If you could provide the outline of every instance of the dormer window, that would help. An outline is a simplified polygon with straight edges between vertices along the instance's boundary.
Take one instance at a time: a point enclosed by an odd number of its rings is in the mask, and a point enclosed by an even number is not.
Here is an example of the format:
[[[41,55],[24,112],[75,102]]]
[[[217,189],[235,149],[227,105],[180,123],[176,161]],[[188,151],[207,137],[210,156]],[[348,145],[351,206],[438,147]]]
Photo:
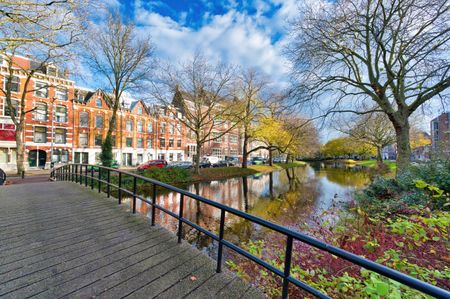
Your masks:
[[[47,69],[47,75],[56,77],[57,73],[56,67],[52,66],[48,66]]]
[[[138,114],[141,115],[143,114],[143,111],[142,107],[138,107]]]
[[[96,99],[96,107],[97,107],[101,108],[102,106],[102,101],[100,97]]]

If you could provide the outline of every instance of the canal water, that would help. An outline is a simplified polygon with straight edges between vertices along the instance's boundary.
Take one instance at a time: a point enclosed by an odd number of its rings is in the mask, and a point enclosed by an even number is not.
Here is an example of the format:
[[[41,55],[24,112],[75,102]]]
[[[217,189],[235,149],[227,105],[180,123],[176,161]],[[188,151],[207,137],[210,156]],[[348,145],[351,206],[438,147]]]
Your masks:
[[[197,183],[185,187],[189,191],[220,203],[290,228],[301,231],[300,227],[325,216],[324,212],[351,199],[355,190],[362,187],[369,182],[368,173],[363,169],[337,164],[308,164],[308,165],[275,172],[225,180]],[[264,239],[266,229],[230,214],[226,214],[226,220],[225,239],[236,244],[253,240]],[[218,235],[220,210],[192,199],[185,197],[184,217]],[[214,257],[217,245],[208,237],[184,224],[183,229],[183,237],[196,247]],[[157,195],[157,202],[163,207],[176,213],[179,211],[179,194],[169,193]],[[176,232],[179,221],[162,212],[157,212],[156,223]],[[149,205],[138,200],[136,209],[141,213],[151,218],[151,209]]]

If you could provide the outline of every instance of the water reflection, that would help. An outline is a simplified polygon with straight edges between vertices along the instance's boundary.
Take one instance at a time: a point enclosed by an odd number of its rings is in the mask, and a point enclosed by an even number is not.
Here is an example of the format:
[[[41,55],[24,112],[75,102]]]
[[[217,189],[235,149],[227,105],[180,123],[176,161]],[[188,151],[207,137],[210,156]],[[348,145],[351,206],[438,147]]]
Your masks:
[[[223,204],[249,213],[296,230],[303,223],[307,223],[312,217],[331,207],[335,202],[348,200],[355,189],[364,186],[369,180],[368,174],[362,169],[344,167],[340,165],[316,164],[304,167],[299,167],[266,174],[262,174],[240,178],[192,184],[186,188],[191,192]],[[192,199],[185,198],[184,217],[212,232],[218,233],[218,221],[220,217],[220,210]],[[264,233],[264,229],[227,213],[225,239],[237,243],[261,237]],[[199,248],[213,254],[215,250],[215,246],[208,237],[184,224],[183,231],[184,238]],[[157,195],[157,203],[168,210],[179,213],[179,194],[166,193]],[[178,222],[170,216],[162,212],[157,212],[155,219],[157,223],[173,231],[177,229]],[[151,212],[148,204],[137,201],[137,211],[151,218]]]

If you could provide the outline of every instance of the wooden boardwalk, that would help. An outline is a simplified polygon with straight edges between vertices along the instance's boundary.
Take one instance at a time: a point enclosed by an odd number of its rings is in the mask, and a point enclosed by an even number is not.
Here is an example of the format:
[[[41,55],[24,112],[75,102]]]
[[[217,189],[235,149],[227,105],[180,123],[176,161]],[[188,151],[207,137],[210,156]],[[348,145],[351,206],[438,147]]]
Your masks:
[[[219,274],[215,273],[215,262],[211,259],[186,243],[178,244],[175,235],[161,227],[152,227],[144,217],[133,215],[121,208],[112,200],[91,190],[69,182],[42,182],[31,184],[4,186],[0,188],[0,298],[7,298],[156,298],[260,298],[261,294],[246,284],[229,272]]]

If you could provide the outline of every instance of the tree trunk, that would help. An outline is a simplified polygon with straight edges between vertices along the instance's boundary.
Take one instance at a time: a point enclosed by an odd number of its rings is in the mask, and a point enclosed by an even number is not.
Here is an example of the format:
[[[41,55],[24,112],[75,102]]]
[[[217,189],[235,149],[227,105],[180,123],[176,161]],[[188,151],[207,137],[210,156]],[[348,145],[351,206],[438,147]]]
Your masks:
[[[16,159],[17,175],[21,175],[23,171],[25,171],[24,161],[25,149],[24,143],[23,140],[23,127],[23,125],[16,126],[16,139],[17,155]]]
[[[377,147],[377,163],[379,163],[381,165],[383,162],[382,152],[382,148],[381,147]]]
[[[272,166],[273,166],[273,162],[272,159],[273,161],[272,156],[272,149],[269,149],[269,165]]]
[[[394,124],[394,126],[396,133],[397,157],[396,161],[397,163],[397,176],[408,168],[410,164],[410,159],[411,153],[409,132],[410,130],[408,119],[407,119],[401,124]]]
[[[197,143],[196,153],[195,162],[195,172],[196,174],[200,174],[200,161],[201,149],[201,145],[198,141]]]
[[[247,150],[248,152],[248,135],[247,137],[244,133],[243,148],[243,153],[242,168],[247,168],[248,155]]]

